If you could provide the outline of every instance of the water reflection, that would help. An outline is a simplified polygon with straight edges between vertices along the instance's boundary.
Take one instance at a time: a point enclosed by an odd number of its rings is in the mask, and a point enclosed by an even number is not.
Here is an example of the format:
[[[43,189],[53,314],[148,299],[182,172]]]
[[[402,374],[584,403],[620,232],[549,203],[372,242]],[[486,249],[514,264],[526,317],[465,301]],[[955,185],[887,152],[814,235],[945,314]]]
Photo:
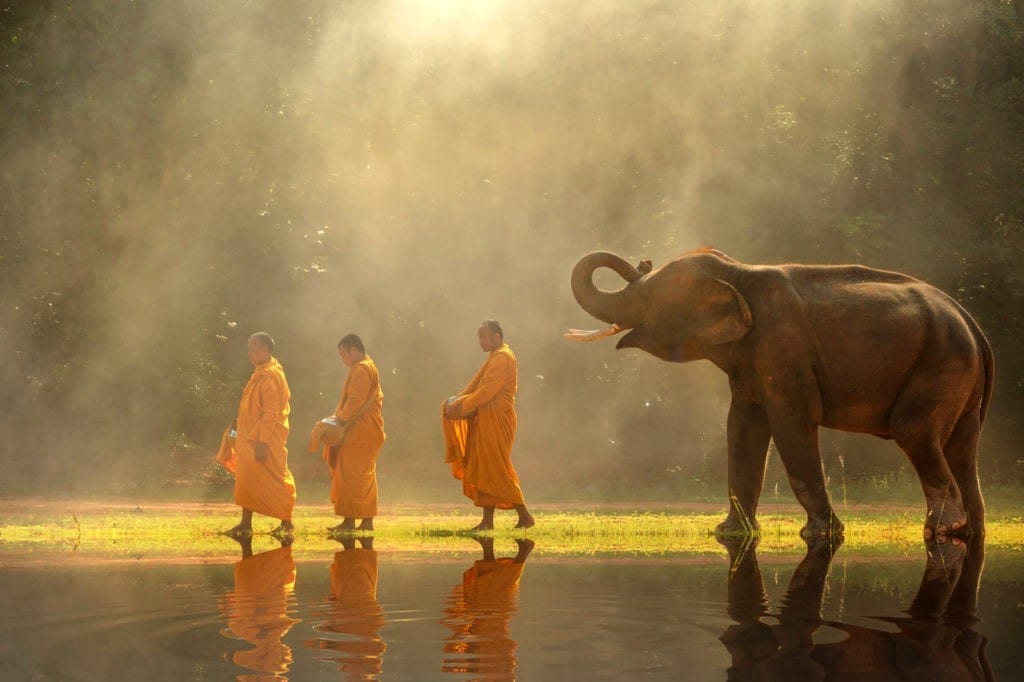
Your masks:
[[[961,680],[994,680],[985,652],[986,639],[975,631],[977,594],[984,561],[984,541],[978,537],[969,544],[928,541],[925,570],[916,595],[902,617],[880,617],[875,620],[887,622],[877,629],[822,619],[821,608],[829,567],[838,545],[825,542],[809,545],[806,555],[793,574],[774,626],[763,621],[768,614],[766,594],[756,555],[756,542],[727,542],[731,563],[728,592],[728,613],[737,624],[728,628],[720,638],[732,657],[729,679],[743,680],[896,679]],[[839,631],[840,641],[814,642],[824,625]]]
[[[336,552],[330,569],[331,591],[327,599],[327,619],[314,627],[315,632],[323,636],[307,640],[303,645],[330,653],[316,658],[336,663],[347,679],[376,679],[382,671],[386,644],[380,633],[386,622],[384,612],[377,599],[378,570],[377,554],[373,549],[373,537],[359,538],[358,548],[354,537],[338,538],[345,550]]]
[[[515,561],[516,545],[499,536],[490,549],[472,542],[473,555],[453,551],[449,541],[428,552],[403,553],[400,547],[376,554],[377,587],[370,545],[308,552],[308,567],[295,574],[287,549],[239,560],[234,541],[232,562],[98,561],[23,552],[18,566],[0,565],[0,680],[231,680],[241,674],[285,677],[291,682],[365,676],[399,680],[466,679],[517,675],[520,679],[798,679],[972,679],[1020,679],[1024,621],[1024,552],[1005,546],[928,546],[931,556],[863,555],[844,545],[832,559],[829,548],[814,548],[800,555],[776,554],[768,564],[763,549],[733,552],[733,569],[718,557],[684,555],[660,557],[529,556],[529,577]],[[264,535],[253,540],[257,552],[271,547]],[[983,591],[974,593],[984,562]],[[316,641],[344,642],[336,648]]]
[[[285,679],[292,662],[292,650],[282,640],[295,623],[300,622],[288,616],[289,605],[293,600],[296,572],[289,541],[285,541],[280,548],[254,555],[251,538],[237,538],[242,550],[242,559],[234,565],[234,590],[223,598],[220,605],[228,623],[221,631],[224,636],[249,642],[254,648],[230,652],[230,660],[236,665],[259,674],[241,674],[236,677],[240,680]]]
[[[442,671],[456,673],[469,673],[495,678],[513,678],[517,665],[516,655],[517,643],[510,636],[510,620],[518,610],[518,591],[526,560],[534,547],[534,541],[527,539],[516,539],[517,553],[515,557],[495,558],[493,537],[475,538],[482,548],[483,558],[477,561],[463,573],[461,583],[456,585],[448,599],[441,623],[451,630],[451,635],[445,638]]]

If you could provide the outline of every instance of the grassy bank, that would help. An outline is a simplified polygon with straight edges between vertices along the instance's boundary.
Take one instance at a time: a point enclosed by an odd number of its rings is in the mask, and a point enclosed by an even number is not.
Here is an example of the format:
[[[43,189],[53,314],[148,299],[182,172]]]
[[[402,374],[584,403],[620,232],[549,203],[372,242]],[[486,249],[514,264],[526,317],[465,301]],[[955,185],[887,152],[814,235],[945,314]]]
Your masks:
[[[8,557],[67,553],[153,560],[191,557],[202,560],[227,560],[236,558],[239,545],[219,533],[237,522],[237,508],[227,504],[159,503],[134,505],[96,502],[25,502],[6,502],[0,514],[0,554]],[[536,542],[538,555],[649,557],[670,555],[719,556],[726,553],[713,536],[714,527],[723,517],[725,509],[710,504],[672,505],[644,504],[638,510],[618,505],[537,506],[534,511],[538,525],[527,531],[513,529],[514,514],[499,512],[494,537],[503,543],[526,536]],[[479,520],[473,509],[440,505],[397,505],[384,508],[376,521],[374,544],[376,550],[438,555],[480,551],[464,532]],[[919,557],[922,550],[921,511],[916,509],[870,506],[848,507],[841,515],[846,526],[844,549],[847,553]],[[758,518],[762,527],[758,550],[760,555],[801,554],[805,547],[798,534],[805,518],[796,506],[767,505]],[[328,507],[299,505],[296,509],[294,550],[298,558],[318,556],[341,547],[325,530],[338,522]],[[1024,532],[1019,515],[989,515],[985,545],[991,550],[1017,551],[1024,546]],[[256,516],[254,548],[257,552],[278,545],[268,534],[277,521]]]

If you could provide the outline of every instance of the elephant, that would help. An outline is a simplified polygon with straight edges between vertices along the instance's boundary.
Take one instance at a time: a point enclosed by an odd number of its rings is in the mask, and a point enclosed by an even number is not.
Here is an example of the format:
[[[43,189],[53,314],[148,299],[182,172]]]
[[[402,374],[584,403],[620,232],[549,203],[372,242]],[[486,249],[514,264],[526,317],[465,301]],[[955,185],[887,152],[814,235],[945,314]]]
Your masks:
[[[748,265],[707,247],[686,253],[656,270],[648,259],[634,266],[611,252],[592,252],[579,260],[571,273],[571,288],[577,302],[589,314],[613,326],[595,333],[570,329],[567,339],[592,340],[627,331],[615,348],[638,348],[670,363],[708,359],[727,374],[732,396],[726,424],[730,511],[715,533],[751,535],[760,531],[755,512],[764,482],[769,444],[773,439],[795,496],[808,515],[803,538],[843,534],[843,526],[830,503],[818,441],[818,427],[870,434],[893,441],[906,453],[920,481],[926,501],[925,538],[984,533],[984,505],[977,470],[978,442],[992,392],[994,366],[991,348],[979,325],[955,300],[933,286],[904,274],[855,265]],[[604,291],[594,285],[593,274],[599,268],[610,268],[627,282],[620,291]]]
[[[940,544],[936,539],[926,541],[927,559],[918,592],[901,617],[875,617],[878,628],[822,618],[822,607],[830,565],[841,541],[809,541],[807,553],[794,572],[777,614],[768,613],[768,601],[756,555],[756,538],[726,538],[724,543],[729,551],[728,614],[735,622],[719,638],[733,659],[727,679],[748,680],[816,680],[865,679],[888,680],[995,680],[986,651],[988,638],[976,631],[978,590],[984,563],[984,539],[978,535],[966,543],[956,540]],[[814,634],[825,627],[844,634],[843,640],[816,643]]]

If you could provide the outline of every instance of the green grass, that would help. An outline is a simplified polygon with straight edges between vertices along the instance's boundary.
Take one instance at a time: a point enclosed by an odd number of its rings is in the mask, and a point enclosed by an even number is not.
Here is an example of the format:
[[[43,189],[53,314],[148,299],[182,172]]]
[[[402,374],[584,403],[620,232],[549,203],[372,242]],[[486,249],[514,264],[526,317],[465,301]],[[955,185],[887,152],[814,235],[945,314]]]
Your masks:
[[[238,556],[238,544],[219,533],[237,523],[237,509],[230,505],[176,504],[110,505],[99,503],[60,502],[49,505],[37,502],[30,504],[5,503],[0,515],[0,562],[60,555],[157,560],[165,559],[232,560]],[[727,508],[690,510],[681,507],[638,511],[615,507],[539,505],[534,511],[538,525],[527,531],[513,529],[515,513],[498,511],[493,537],[504,544],[526,536],[536,542],[538,555],[592,557],[722,556],[726,552],[713,536],[713,527],[723,519]],[[374,536],[374,549],[411,555],[443,555],[480,550],[464,531],[479,521],[474,508],[438,505],[395,506],[382,509]],[[861,555],[920,556],[922,546],[922,510],[866,507],[838,510],[846,526],[844,552]],[[758,551],[760,556],[801,554],[806,546],[798,535],[805,516],[795,508],[765,509],[758,517],[761,527]],[[326,528],[339,522],[327,506],[298,506],[294,518],[296,532],[293,547],[297,558],[321,556],[341,546],[327,535]],[[1019,515],[990,516],[987,523],[986,547],[990,550],[1016,551],[1024,547],[1024,532]],[[261,551],[277,544],[268,534],[277,520],[256,516],[254,550]]]

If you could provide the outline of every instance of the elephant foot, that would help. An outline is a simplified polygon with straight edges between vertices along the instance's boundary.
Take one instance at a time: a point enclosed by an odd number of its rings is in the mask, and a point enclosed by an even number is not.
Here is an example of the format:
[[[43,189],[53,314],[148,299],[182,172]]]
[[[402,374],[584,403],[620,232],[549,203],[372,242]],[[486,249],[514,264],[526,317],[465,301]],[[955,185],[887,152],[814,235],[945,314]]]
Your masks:
[[[742,518],[731,513],[725,520],[716,526],[714,533],[716,537],[720,538],[725,537],[750,537],[760,534],[760,526],[756,519],[746,517]]]
[[[967,515],[959,505],[947,503],[930,509],[925,523],[923,533],[925,540],[935,539],[940,542],[949,537],[968,538],[973,534],[972,527],[968,524]]]
[[[845,540],[842,529],[837,533],[829,535],[816,535],[802,538],[805,540],[808,555],[813,554],[823,556],[830,560],[843,544]]]
[[[834,538],[843,537],[845,529],[843,524],[834,513],[831,512],[823,516],[809,516],[807,524],[800,530],[800,537],[809,542],[829,538]]]
[[[944,543],[948,541],[962,542],[971,538],[974,534],[972,528],[968,525],[964,524],[949,531],[948,526],[940,525],[934,528],[926,524],[923,530],[923,538],[927,541],[935,541],[939,543]]]
[[[737,533],[723,533],[721,534],[716,534],[716,541],[728,551],[731,560],[734,564],[737,557],[741,557],[756,550],[760,539],[758,535],[741,535]]]

